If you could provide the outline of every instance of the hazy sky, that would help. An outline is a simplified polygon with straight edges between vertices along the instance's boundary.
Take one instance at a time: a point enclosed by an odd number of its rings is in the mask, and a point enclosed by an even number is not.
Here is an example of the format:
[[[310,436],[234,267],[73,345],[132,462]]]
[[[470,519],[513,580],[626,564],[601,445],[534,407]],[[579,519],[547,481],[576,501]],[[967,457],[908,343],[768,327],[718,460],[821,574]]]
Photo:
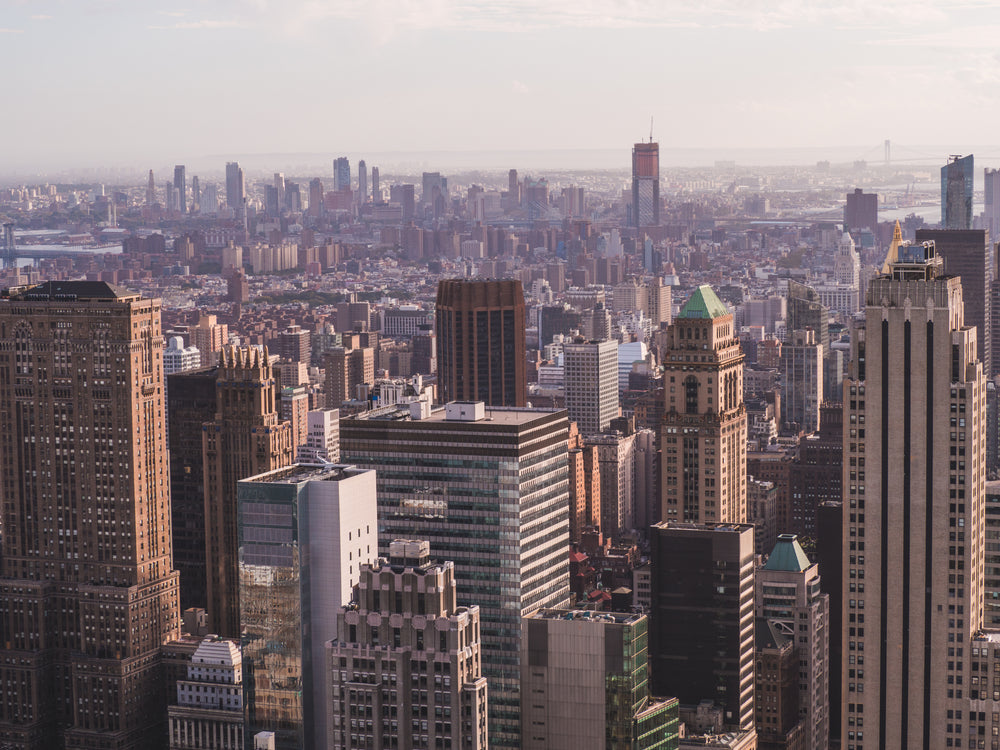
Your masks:
[[[550,0],[541,3],[524,0],[190,0],[173,4],[143,0],[0,0],[0,61],[5,72],[0,136],[7,165],[94,164],[162,159],[173,162],[247,153],[620,148],[648,135],[651,115],[656,139],[670,147],[876,146],[886,137],[901,145],[999,143],[1000,101],[1000,3],[933,0]]]

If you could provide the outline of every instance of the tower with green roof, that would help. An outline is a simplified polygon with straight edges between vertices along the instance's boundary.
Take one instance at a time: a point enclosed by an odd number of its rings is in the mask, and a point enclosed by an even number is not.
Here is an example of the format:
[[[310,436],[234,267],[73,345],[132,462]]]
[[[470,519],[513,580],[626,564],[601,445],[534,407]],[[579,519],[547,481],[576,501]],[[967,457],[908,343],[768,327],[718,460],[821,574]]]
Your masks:
[[[743,398],[743,353],[736,334],[733,315],[708,284],[694,289],[669,330],[668,347],[664,355],[664,418],[661,437],[662,457],[661,499],[658,520],[703,523],[743,523],[746,519],[746,413]]]

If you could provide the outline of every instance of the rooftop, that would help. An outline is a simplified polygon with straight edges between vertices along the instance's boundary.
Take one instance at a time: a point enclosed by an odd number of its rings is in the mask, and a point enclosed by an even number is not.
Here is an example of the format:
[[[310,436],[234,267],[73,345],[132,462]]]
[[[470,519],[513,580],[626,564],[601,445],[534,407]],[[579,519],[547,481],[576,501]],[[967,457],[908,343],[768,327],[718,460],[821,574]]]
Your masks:
[[[768,559],[767,563],[763,566],[763,570],[793,572],[801,572],[807,570],[811,565],[810,561],[797,540],[797,536],[793,534],[781,534]]]
[[[714,319],[725,316],[730,314],[729,310],[708,284],[703,284],[696,288],[680,312],[677,317],[682,318]]]
[[[5,296],[16,299],[36,301],[51,300],[119,299],[136,298],[138,294],[102,281],[49,281],[30,287],[17,287],[5,290]]]
[[[485,419],[465,421],[456,419],[447,419],[447,413],[444,406],[433,407],[428,416],[414,420],[411,416],[410,405],[405,403],[380,408],[350,416],[344,421],[384,421],[388,422],[403,421],[418,421],[424,423],[445,423],[451,425],[482,425],[486,423],[515,426],[528,424],[542,417],[548,416],[564,410],[554,409],[485,406]]]
[[[532,619],[561,620],[573,620],[625,624],[632,624],[637,622],[646,615],[639,613],[628,613],[605,611],[581,610],[574,610],[554,608],[555,609],[542,609],[528,616]]]
[[[308,481],[338,481],[366,472],[351,465],[326,463],[309,464],[305,463],[300,463],[260,474],[241,480],[241,483],[298,484]]]

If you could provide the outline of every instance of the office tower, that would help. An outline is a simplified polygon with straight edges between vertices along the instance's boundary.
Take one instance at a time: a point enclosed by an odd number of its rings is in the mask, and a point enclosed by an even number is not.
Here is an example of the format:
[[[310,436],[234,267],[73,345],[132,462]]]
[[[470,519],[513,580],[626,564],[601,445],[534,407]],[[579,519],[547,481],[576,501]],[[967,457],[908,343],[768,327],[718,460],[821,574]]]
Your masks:
[[[584,445],[596,449],[600,487],[600,528],[603,535],[610,540],[616,538],[621,534],[634,528],[635,502],[634,484],[635,474],[635,433],[624,435],[618,432],[605,435],[586,435]]]
[[[0,297],[0,335],[6,353],[0,361],[0,420],[4,426],[0,457],[4,484],[3,547],[0,556],[0,736],[5,746],[22,750],[93,747],[136,748],[161,747],[165,733],[159,647],[180,635],[177,573],[171,569],[171,533],[161,351],[160,303],[100,281],[45,282]]]
[[[201,213],[213,215],[218,212],[219,205],[216,185],[211,183],[206,185],[201,195],[199,207]]]
[[[168,706],[168,717],[170,750],[188,750],[192,748],[209,747],[215,750],[244,750],[244,711],[242,665],[242,657],[237,643],[210,635],[203,639],[195,651],[187,668],[186,679],[176,681],[177,704]]]
[[[834,277],[837,284],[846,286],[856,290],[860,290],[860,259],[854,241],[846,231],[838,244],[838,250],[834,264]]]
[[[337,636],[337,614],[351,599],[353,586],[359,581],[363,564],[372,564],[378,556],[375,474],[346,465],[302,466],[291,465],[239,481],[239,611],[246,692],[248,734],[273,730],[278,750],[324,747],[327,734],[327,707],[331,699],[328,679],[326,643]]]
[[[201,354],[197,347],[192,346],[184,347],[183,337],[171,337],[168,345],[163,352],[163,367],[165,376],[190,370],[201,368]]]
[[[285,185],[285,192],[283,202],[283,208],[291,212],[298,213],[302,211],[302,201],[301,188],[299,184],[294,182],[288,181]]]
[[[333,161],[334,191],[338,191],[350,190],[351,186],[351,177],[349,160],[345,157],[338,157]]]
[[[244,208],[246,193],[245,195],[244,173],[238,162],[230,162],[226,164],[226,192],[227,206],[238,213],[242,212]]]
[[[432,410],[421,404],[392,406],[341,420],[341,459],[377,471],[380,532],[383,541],[398,537],[415,537],[428,540],[437,557],[454,561],[459,606],[480,605],[484,672],[490,683],[490,747],[517,747],[519,742],[519,692],[520,617],[540,608],[563,606],[569,599],[568,545],[569,541],[567,452],[568,424],[565,410],[486,408],[481,404],[454,403]]]
[[[412,353],[411,362],[412,373],[428,375],[437,373],[437,338],[432,324],[418,326],[418,330],[411,340]]]
[[[755,623],[756,638],[755,651],[756,666],[754,676],[757,699],[755,703],[755,718],[758,747],[779,750],[810,747],[806,743],[807,729],[800,717],[799,708],[798,674],[799,670],[796,636],[783,631],[763,618],[758,618]]]
[[[197,175],[192,178],[192,200],[190,206],[190,212],[200,212],[201,204],[201,190],[199,178]]]
[[[743,523],[746,518],[746,450],[747,422],[743,394],[743,355],[735,330],[733,316],[708,285],[702,285],[695,290],[669,329],[667,349],[663,356],[665,401],[662,433],[661,520],[700,522]]]
[[[815,432],[820,426],[820,407],[824,399],[823,380],[823,348],[816,341],[815,330],[796,330],[791,333],[790,339],[786,341],[781,351],[783,416],[785,423],[797,425],[796,429],[809,433]]]
[[[413,184],[402,184],[400,185],[394,185],[390,187],[390,202],[399,204],[402,209],[402,221],[404,225],[412,221],[415,215],[415,189]]]
[[[822,345],[824,354],[830,350],[829,326],[829,309],[822,304],[818,292],[813,288],[789,279],[786,306],[786,330],[791,331],[811,329],[815,332],[816,343]]]
[[[439,281],[436,306],[437,360],[441,401],[482,401],[491,406],[525,406],[527,395],[526,370],[525,306],[521,282],[516,280],[498,281],[473,281],[455,279]]]
[[[213,418],[207,415],[203,431],[203,451],[208,614],[213,632],[226,637],[239,637],[240,590],[238,574],[237,483],[248,476],[265,473],[291,464],[293,453],[291,425],[279,419],[278,391],[266,349],[227,347],[222,352],[217,379],[216,411]]]
[[[165,187],[166,209],[169,214],[173,214],[180,211],[180,207],[179,203],[180,199],[180,192],[172,183],[168,183]]]
[[[570,420],[577,424],[584,436],[606,432],[612,420],[619,416],[618,373],[618,342],[613,340],[597,341],[585,341],[581,338],[563,345],[564,364],[565,402]]]
[[[654,695],[677,697],[683,706],[696,706],[703,701],[711,701],[723,709],[723,721],[727,729],[751,729],[754,722],[754,543],[752,526],[739,524],[698,524],[662,522],[650,527],[651,560],[650,656]]]
[[[984,537],[986,549],[985,562],[984,599],[984,627],[996,628],[1000,623],[1000,481],[986,481],[985,486],[985,526]]]
[[[421,203],[430,206],[435,209],[439,202],[443,203],[447,202],[448,198],[447,178],[436,172],[422,172],[422,186]]]
[[[208,416],[216,413],[216,383],[218,367],[170,374],[166,379],[167,417],[169,443],[171,506],[174,564],[180,575],[180,606],[182,611],[192,607],[207,608],[206,577],[205,573],[206,557],[204,471],[202,437],[202,426]]]
[[[1000,170],[987,168],[984,171],[984,226],[990,238],[995,242],[1000,238]]]
[[[290,386],[280,387],[280,419],[289,423],[291,430],[292,455],[294,456],[300,446],[306,443],[308,431],[308,417],[310,396],[309,388],[305,385]]]
[[[586,339],[599,341],[611,338],[612,328],[612,318],[610,313],[602,302],[598,302],[592,309],[585,310],[580,316],[580,331]]]
[[[961,278],[945,276],[933,242],[902,246],[894,240],[882,274],[869,282],[865,323],[852,335],[852,360],[844,394],[844,601],[846,614],[842,628],[844,644],[842,737],[848,747],[960,747],[967,740],[966,726],[944,718],[967,708],[952,649],[968,644],[982,624],[985,382],[981,363],[977,360],[975,330],[964,324]]]
[[[323,213],[323,203],[324,197],[322,180],[315,178],[310,181],[309,190],[309,214],[314,217],[320,217]]]
[[[977,331],[977,358],[984,364],[984,372],[988,378],[993,375],[992,350],[992,286],[995,276],[995,267],[994,247],[989,234],[984,230],[937,230],[917,229],[916,234],[917,243],[930,240],[935,243],[937,256],[943,259],[944,273],[961,277],[964,303],[964,318],[966,325],[975,326]]]
[[[641,227],[650,227],[659,225],[660,211],[659,184],[659,144],[651,141],[635,144],[632,153],[632,226]]]
[[[941,228],[945,230],[970,230],[972,226],[972,212],[974,181],[974,158],[971,154],[965,157],[952,156],[947,164],[941,168]]]
[[[596,445],[585,445],[575,422],[569,422],[568,454],[569,464],[569,534],[571,542],[580,542],[582,530],[587,526],[600,527],[601,502],[600,498],[601,478]]]
[[[844,214],[844,232],[849,233],[864,230],[875,232],[878,227],[878,193],[866,193],[860,188],[856,188],[853,192],[846,195],[846,202]]]
[[[298,446],[296,460],[300,463],[336,463],[340,461],[339,418],[339,410],[335,408],[309,411],[307,415],[307,434],[305,443]]]
[[[198,348],[201,353],[201,367],[215,366],[218,362],[220,353],[228,341],[228,325],[217,323],[217,315],[205,314],[200,314],[198,323],[190,329],[190,341],[192,345]]]
[[[278,354],[284,360],[294,362],[309,363],[311,355],[311,332],[297,325],[292,325],[280,333],[278,337]]]
[[[227,293],[226,297],[227,301],[234,303],[244,303],[249,301],[249,288],[247,276],[241,268],[233,271],[226,279],[227,287]]]
[[[487,748],[487,682],[482,672],[479,606],[458,606],[454,562],[433,563],[427,541],[393,540],[389,545],[389,558],[363,565],[352,603],[337,614],[335,637],[327,645],[328,671],[331,688],[326,748],[370,748],[374,750],[426,747],[478,750]],[[370,709],[375,721],[358,722],[355,716],[367,716]]]
[[[664,285],[661,277],[655,275],[652,280],[646,283],[644,290],[646,299],[644,308],[646,315],[651,321],[654,330],[669,325],[672,320],[672,291],[670,286]]]
[[[843,503],[839,500],[823,502],[816,511],[816,557],[819,567],[821,591],[829,597],[829,674],[828,703],[830,743],[835,746],[841,743],[841,719],[846,707],[842,703],[842,671],[840,667],[843,660],[842,622],[843,612],[842,590],[844,546],[842,538],[843,524]]]
[[[799,442],[797,455],[789,470],[789,507],[783,530],[816,540],[818,532],[817,513],[824,502],[842,500],[843,438],[843,405],[839,402],[826,402],[820,409],[820,422],[818,432],[804,437]],[[838,380],[838,397],[840,384]]]
[[[520,746],[525,750],[603,750],[607,748],[651,749],[664,750],[677,747],[679,724],[677,698],[653,699],[648,684],[648,618],[643,614],[545,609],[523,618],[521,624],[522,733]]]
[[[174,177],[173,186],[178,192],[178,209],[182,214],[187,213],[187,206],[186,169],[184,165],[177,165],[174,169]]]
[[[338,408],[345,402],[357,399],[358,385],[370,385],[374,383],[375,370],[374,361],[374,348],[364,347],[349,350],[342,347],[335,347],[326,354],[324,361],[325,367],[327,405],[333,408]]]
[[[286,190],[286,184],[284,174],[280,172],[276,172],[273,176],[273,186],[275,190],[277,209],[276,213],[280,213],[281,209],[285,206]]]
[[[365,160],[360,160],[358,164],[358,187],[359,203],[364,204],[368,202],[368,177],[367,166]]]
[[[818,565],[810,562],[794,534],[781,534],[765,564],[756,572],[756,616],[781,634],[791,639],[796,656],[794,666],[798,696],[798,712],[807,736],[804,746],[815,750],[825,750],[829,743],[828,689],[829,661],[829,597],[821,589]]]
[[[151,206],[156,203],[155,181],[154,180],[153,170],[149,170],[146,191],[146,197],[145,202],[147,206]]]

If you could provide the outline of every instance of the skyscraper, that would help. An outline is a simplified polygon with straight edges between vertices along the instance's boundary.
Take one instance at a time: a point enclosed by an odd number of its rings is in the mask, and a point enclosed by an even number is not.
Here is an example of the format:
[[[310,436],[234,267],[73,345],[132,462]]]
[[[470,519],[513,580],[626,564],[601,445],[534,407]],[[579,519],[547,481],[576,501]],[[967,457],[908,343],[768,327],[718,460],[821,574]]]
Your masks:
[[[238,162],[230,162],[226,164],[226,195],[228,207],[239,214],[243,211],[245,202],[245,196],[244,173]]]
[[[810,434],[820,428],[820,408],[824,400],[823,363],[823,348],[816,341],[815,332],[811,330],[795,330],[784,344],[781,351],[782,375],[782,401],[783,422],[797,424],[797,429]]]
[[[294,451],[290,423],[279,419],[278,391],[266,349],[229,347],[223,350],[217,378],[216,414],[203,428],[206,553],[208,612],[213,632],[226,637],[240,637],[240,595],[238,571],[237,484],[241,479],[291,465]]]
[[[1000,240],[1000,170],[987,168],[984,171],[984,226],[993,242]]]
[[[345,157],[337,157],[333,163],[334,185],[334,191],[350,190],[351,186],[351,182],[350,161]]]
[[[972,214],[974,179],[974,158],[971,154],[965,157],[953,156],[949,162],[941,168],[941,228],[948,230],[968,230],[972,228]]]
[[[174,187],[178,192],[178,206],[179,210],[182,214],[187,213],[187,197],[186,174],[186,169],[184,165],[176,165],[174,169]]]
[[[329,681],[332,687],[329,706],[331,720],[325,747],[363,747],[375,750],[424,747],[450,747],[454,750],[485,750],[487,746],[487,681],[482,675],[480,621],[479,606],[458,606],[454,562],[433,563],[428,542],[396,539],[389,544],[389,559],[362,565],[352,604],[343,608],[337,616],[336,632],[327,649]],[[375,717],[399,717],[395,720],[366,722],[361,727],[350,719],[372,707]],[[410,686],[424,684],[434,689],[414,690]],[[427,724],[410,719],[427,715]]]
[[[842,739],[846,748],[968,747],[968,725],[952,719],[968,712],[969,689],[961,651],[969,648],[983,618],[983,521],[985,469],[985,381],[974,329],[964,324],[962,280],[946,276],[933,242],[901,246],[897,238],[890,249],[882,275],[869,282],[865,323],[852,334],[852,360],[844,394],[844,454],[843,695]]]
[[[632,155],[632,225],[638,227],[658,226],[660,215],[659,182],[659,156],[658,143],[650,141],[634,144]]]
[[[341,420],[341,460],[376,470],[382,554],[389,539],[411,537],[427,540],[438,558],[454,561],[459,606],[480,606],[483,650],[483,670],[489,681],[490,747],[519,747],[519,695],[520,617],[538,609],[562,606],[569,601],[568,543],[569,539],[567,450],[568,426],[565,410],[487,408],[481,403],[454,403],[430,411],[419,403],[387,407]]]
[[[849,233],[867,229],[873,233],[878,229],[878,193],[865,193],[861,188],[857,188],[851,193],[847,193],[844,214],[844,231]]]
[[[382,204],[382,196],[381,192],[379,168],[377,166],[372,168],[372,200],[373,204]]]
[[[743,353],[735,332],[734,317],[709,286],[704,284],[695,290],[669,329],[667,350],[664,355],[664,416],[662,430],[661,512],[664,520],[672,521],[742,523],[746,520],[746,450],[747,422],[743,394]]]
[[[3,547],[0,559],[0,733],[5,746],[25,750],[62,747],[160,748],[166,733],[159,655],[160,645],[179,636],[178,574],[172,570],[169,482],[165,427],[159,302],[101,282],[63,280],[6,293],[0,299],[0,339],[5,353],[0,361],[0,468],[4,484]]]
[[[369,198],[368,193],[368,179],[367,166],[365,160],[360,160],[358,164],[358,189],[359,203],[363,204],[367,203]]]
[[[789,280],[787,298],[787,331],[812,329],[815,333],[816,343],[822,345],[824,354],[828,352],[830,347],[829,332],[829,309],[822,304],[818,292],[813,288],[795,281]]]
[[[967,325],[977,327],[977,356],[984,366],[984,372],[988,378],[993,374],[992,339],[992,285],[995,274],[995,264],[993,238],[984,230],[939,230],[917,229],[916,242],[934,241],[937,256],[943,259],[945,274],[961,277],[964,303],[964,319]]]
[[[525,406],[527,401],[525,317],[525,305],[521,282],[517,280],[495,281],[471,281],[456,279],[439,281],[436,305],[438,374],[441,401],[482,401],[491,406]]]
[[[192,179],[192,199],[189,208],[191,212],[199,212],[201,205],[201,190],[199,177],[196,174]]]
[[[566,406],[570,421],[575,422],[583,436],[606,432],[612,420],[619,415],[618,372],[618,342],[614,340],[586,341],[582,339],[564,344],[564,385]]]
[[[752,729],[754,721],[754,553],[753,526],[737,524],[695,524],[664,522],[650,527],[651,561],[650,657],[653,679],[653,695],[676,696],[682,705],[697,705],[705,699],[723,708],[723,723],[729,729]]]
[[[156,203],[156,194],[153,170],[149,170],[146,192],[146,205],[151,206]]]

